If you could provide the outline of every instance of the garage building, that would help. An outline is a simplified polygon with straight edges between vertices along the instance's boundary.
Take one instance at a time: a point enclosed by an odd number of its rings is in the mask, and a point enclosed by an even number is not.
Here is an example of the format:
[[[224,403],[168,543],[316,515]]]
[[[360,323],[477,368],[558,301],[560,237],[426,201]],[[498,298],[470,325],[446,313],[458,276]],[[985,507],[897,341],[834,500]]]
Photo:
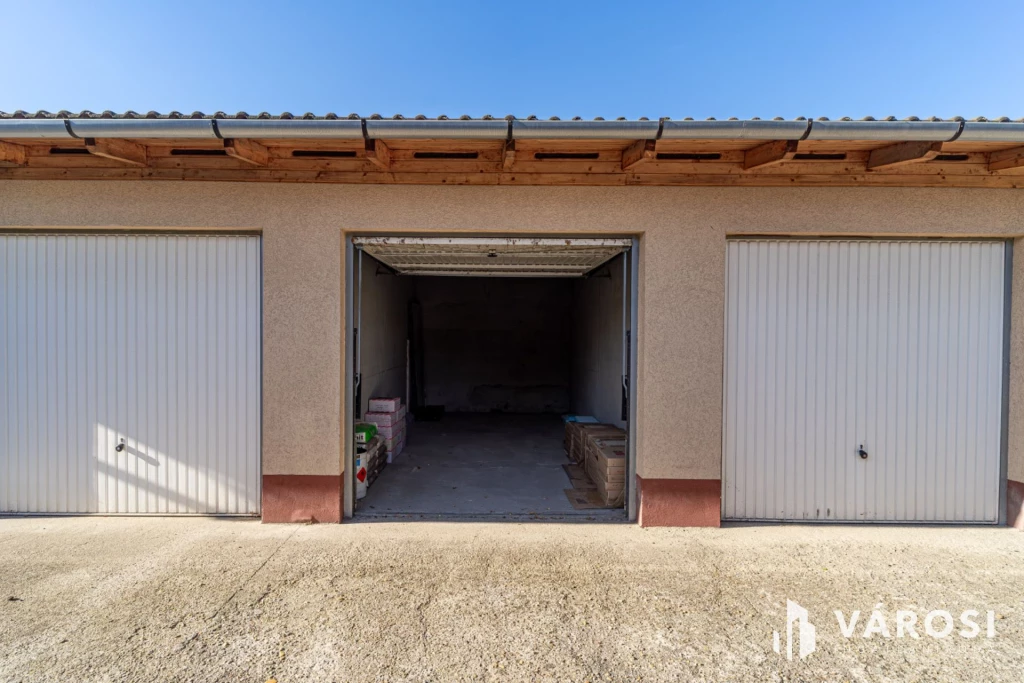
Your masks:
[[[15,113],[0,115],[0,512],[14,514],[258,514],[266,522],[336,522],[362,514],[635,520],[644,525],[715,526],[725,521],[1006,524],[1024,527],[1024,291],[1014,252],[1024,225],[1024,122],[1003,120],[581,121],[514,119],[157,115]],[[619,509],[579,511],[566,506],[562,424],[564,414],[585,414],[626,430],[625,497]],[[395,396],[416,409],[405,457],[388,466],[364,500],[356,501],[354,428],[374,396]]]

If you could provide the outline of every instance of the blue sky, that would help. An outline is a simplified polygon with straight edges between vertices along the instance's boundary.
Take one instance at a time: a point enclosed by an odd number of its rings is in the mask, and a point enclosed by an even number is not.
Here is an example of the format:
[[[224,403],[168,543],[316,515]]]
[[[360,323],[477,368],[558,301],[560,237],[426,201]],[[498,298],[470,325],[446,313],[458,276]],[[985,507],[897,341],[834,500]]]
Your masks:
[[[418,2],[205,1],[11,1],[4,3],[4,65],[0,70],[0,110],[224,111],[360,114],[493,115],[672,117],[921,116],[1024,117],[1024,52],[1020,44],[1024,1],[981,4],[942,1],[722,2]]]

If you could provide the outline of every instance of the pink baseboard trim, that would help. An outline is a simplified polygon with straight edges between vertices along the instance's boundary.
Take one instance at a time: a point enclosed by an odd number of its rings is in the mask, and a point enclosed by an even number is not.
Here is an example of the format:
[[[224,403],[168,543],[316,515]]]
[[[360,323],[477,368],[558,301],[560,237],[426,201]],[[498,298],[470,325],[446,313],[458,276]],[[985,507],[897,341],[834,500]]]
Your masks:
[[[1007,485],[1007,525],[1016,529],[1024,531],[1024,483],[1012,480],[1008,480]]]
[[[262,522],[267,523],[337,523],[342,521],[342,503],[343,487],[341,475],[320,476],[316,475],[264,475],[262,479]]]
[[[647,479],[637,476],[637,482],[639,497],[638,523],[643,527],[671,526],[678,527],[719,527],[721,523],[721,481],[717,479],[710,480],[696,479]]]

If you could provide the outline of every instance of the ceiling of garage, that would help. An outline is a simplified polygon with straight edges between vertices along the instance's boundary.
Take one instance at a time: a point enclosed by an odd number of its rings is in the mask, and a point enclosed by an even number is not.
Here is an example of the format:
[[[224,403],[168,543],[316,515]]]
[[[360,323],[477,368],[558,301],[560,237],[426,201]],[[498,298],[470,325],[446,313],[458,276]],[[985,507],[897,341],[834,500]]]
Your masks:
[[[631,244],[630,238],[493,238],[447,237],[420,238],[416,237],[360,237],[354,239],[354,245],[401,274],[409,275],[521,277],[581,277],[629,248]]]

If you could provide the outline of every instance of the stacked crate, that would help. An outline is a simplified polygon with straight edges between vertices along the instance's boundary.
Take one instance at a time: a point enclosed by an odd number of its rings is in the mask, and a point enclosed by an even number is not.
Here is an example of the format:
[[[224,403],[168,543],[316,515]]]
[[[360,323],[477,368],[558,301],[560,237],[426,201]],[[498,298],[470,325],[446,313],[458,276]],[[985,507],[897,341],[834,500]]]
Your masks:
[[[368,487],[372,485],[379,475],[386,463],[386,452],[384,446],[384,442],[380,436],[375,436],[368,445],[364,456],[365,460],[366,474],[366,483]]]
[[[606,505],[613,506],[621,505],[624,499],[626,452],[626,435],[621,429],[617,435],[607,431],[602,435],[587,433],[584,451],[584,467],[588,477],[592,480]]]
[[[371,398],[368,407],[368,412],[363,416],[364,421],[375,424],[378,430],[378,434],[383,441],[386,454],[386,462],[391,463],[404,451],[406,428],[406,408],[402,404],[400,398]]]
[[[625,440],[625,431],[611,424],[595,423],[566,422],[566,432],[567,452],[571,460],[583,466],[587,448],[587,440],[591,437],[617,439]]]

